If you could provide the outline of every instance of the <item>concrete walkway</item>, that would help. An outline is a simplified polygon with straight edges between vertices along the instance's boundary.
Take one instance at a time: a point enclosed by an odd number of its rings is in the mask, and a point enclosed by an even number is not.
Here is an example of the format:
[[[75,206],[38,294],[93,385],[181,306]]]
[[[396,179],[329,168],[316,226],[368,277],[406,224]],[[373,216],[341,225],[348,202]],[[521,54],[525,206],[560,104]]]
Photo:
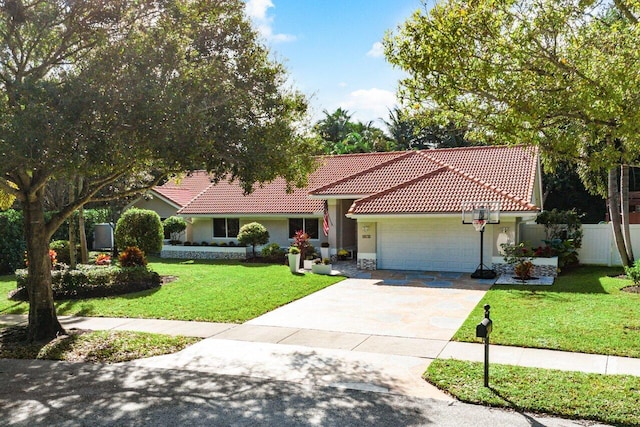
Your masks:
[[[108,318],[59,316],[61,324],[66,328],[120,331],[124,330],[207,338],[211,338],[211,345],[220,345],[221,341],[234,342],[243,342],[243,351],[248,351],[247,343],[275,344],[299,347],[297,349],[332,350],[355,353],[367,353],[428,359],[445,358],[482,362],[484,355],[484,345],[480,343],[466,343],[434,339],[412,338],[342,332],[330,332],[319,330],[274,326],[201,322],[126,318]],[[603,374],[619,374],[640,376],[640,359],[624,357],[494,345],[490,345],[490,357],[492,363]],[[1,315],[0,324],[5,325],[27,324],[27,315]]]
[[[410,286],[397,286],[394,281],[408,278],[385,278],[390,284],[378,280],[348,279],[240,325],[236,324],[121,318],[95,318],[60,316],[60,321],[65,328],[101,330],[128,330],[206,338],[178,353],[127,362],[127,366],[193,371],[290,381],[306,385],[327,386],[394,393],[400,395],[452,400],[449,396],[422,380],[421,375],[432,360],[440,357],[482,362],[485,348],[481,343],[465,343],[451,342],[451,338],[492,284],[464,277],[421,276],[409,278]],[[606,374],[626,374],[640,376],[640,359],[491,345],[490,358],[492,363]],[[26,324],[28,317],[19,315],[0,315],[0,324]]]

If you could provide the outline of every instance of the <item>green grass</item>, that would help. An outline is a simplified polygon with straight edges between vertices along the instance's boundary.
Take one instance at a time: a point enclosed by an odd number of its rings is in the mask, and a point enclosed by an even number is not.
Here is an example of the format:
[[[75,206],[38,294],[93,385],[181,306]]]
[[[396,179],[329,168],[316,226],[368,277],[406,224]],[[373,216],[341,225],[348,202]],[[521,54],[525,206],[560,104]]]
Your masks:
[[[483,304],[490,304],[493,322],[493,331],[490,338],[492,344],[496,344],[633,357],[640,357],[640,294],[623,292],[619,289],[632,284],[629,280],[608,277],[622,273],[621,269],[589,266],[579,268],[557,278],[553,286],[506,286],[494,285],[481,301],[454,336],[454,340],[476,342],[475,326],[483,317]]]
[[[640,425],[640,377],[617,375],[589,374],[492,364],[490,368],[490,388],[483,387],[483,363],[439,359],[432,362],[424,375],[427,380],[462,401],[471,403],[510,408],[517,410],[551,414],[569,418],[596,420],[607,424],[634,426]]]
[[[312,275],[292,275],[288,267],[281,265],[251,264],[229,261],[222,262],[200,260],[192,261],[156,259],[148,265],[161,275],[177,276],[178,280],[164,285],[160,288],[116,297],[61,301],[56,303],[58,315],[114,317],[131,317],[241,323],[342,280],[343,277]],[[0,276],[0,314],[22,314],[28,312],[28,304],[6,300],[7,292],[16,286],[14,276]]]
[[[73,331],[68,335],[60,336],[47,343],[26,343],[26,327],[13,327],[0,330],[0,358],[63,360],[72,362],[115,363],[128,361],[141,358],[174,353],[200,340],[198,338],[182,337],[125,331],[117,331],[84,332]]]

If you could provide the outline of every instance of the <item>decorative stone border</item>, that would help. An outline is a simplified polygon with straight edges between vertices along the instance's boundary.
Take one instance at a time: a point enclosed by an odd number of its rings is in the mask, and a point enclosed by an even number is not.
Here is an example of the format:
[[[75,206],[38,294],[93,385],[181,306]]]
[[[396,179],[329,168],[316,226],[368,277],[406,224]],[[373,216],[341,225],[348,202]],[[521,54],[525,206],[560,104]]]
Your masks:
[[[232,260],[246,260],[252,248],[242,247],[200,246],[172,246],[164,245],[160,255],[161,258],[187,259],[209,259]]]
[[[538,257],[530,259],[534,265],[533,276],[546,276],[557,277],[558,271],[558,258],[556,257],[545,258],[541,257]],[[492,257],[492,269],[495,270],[498,275],[507,274],[513,274],[514,270],[514,266],[506,263],[505,262],[503,257]]]
[[[372,271],[377,269],[377,263],[376,259],[360,258],[358,258],[357,263],[357,268],[361,270],[367,270]]]

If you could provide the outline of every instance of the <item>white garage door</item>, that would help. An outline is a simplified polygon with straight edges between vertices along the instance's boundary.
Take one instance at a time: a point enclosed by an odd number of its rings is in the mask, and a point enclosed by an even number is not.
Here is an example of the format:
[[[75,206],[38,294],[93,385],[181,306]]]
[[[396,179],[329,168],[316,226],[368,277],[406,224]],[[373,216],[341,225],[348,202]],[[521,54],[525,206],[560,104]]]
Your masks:
[[[378,239],[378,269],[437,271],[473,272],[479,264],[480,256],[480,233],[476,232],[471,225],[462,225],[460,219],[408,219],[383,221],[377,223]],[[493,234],[489,232],[485,234],[485,265],[491,265],[491,255],[488,251],[487,238]]]

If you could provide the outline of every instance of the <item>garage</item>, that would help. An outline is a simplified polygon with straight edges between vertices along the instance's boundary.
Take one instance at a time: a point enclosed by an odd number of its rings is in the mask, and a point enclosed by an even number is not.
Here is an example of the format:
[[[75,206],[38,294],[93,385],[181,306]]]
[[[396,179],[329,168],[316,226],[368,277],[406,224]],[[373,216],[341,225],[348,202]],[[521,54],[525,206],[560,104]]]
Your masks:
[[[377,226],[378,235],[377,244],[377,269],[433,271],[473,272],[479,264],[480,254],[480,236],[471,225],[463,225],[459,218],[410,219],[378,221]],[[491,249],[485,246],[485,251]]]

